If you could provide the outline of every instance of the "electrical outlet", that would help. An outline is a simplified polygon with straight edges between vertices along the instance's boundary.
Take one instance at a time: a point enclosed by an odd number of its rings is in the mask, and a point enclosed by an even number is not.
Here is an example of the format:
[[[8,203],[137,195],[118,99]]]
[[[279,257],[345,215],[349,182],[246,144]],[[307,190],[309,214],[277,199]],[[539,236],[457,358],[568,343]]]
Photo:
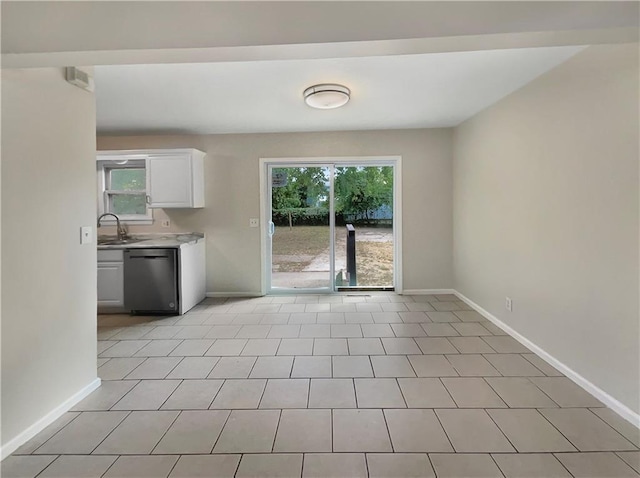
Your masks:
[[[259,227],[259,219],[257,218],[250,218],[249,221],[249,227],[250,227],[254,228]]]
[[[506,309],[510,312],[512,312],[512,299],[508,297],[506,297],[505,305]]]
[[[165,219],[161,221],[161,226],[166,228],[170,227],[170,221],[169,219]]]

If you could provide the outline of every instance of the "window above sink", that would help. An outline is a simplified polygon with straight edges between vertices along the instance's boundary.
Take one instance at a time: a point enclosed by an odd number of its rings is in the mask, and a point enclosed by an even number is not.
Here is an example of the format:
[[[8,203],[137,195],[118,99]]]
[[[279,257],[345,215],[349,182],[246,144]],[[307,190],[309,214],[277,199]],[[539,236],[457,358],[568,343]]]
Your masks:
[[[144,157],[133,155],[131,157],[123,156],[115,158],[103,157],[98,157],[97,165],[98,181],[98,214],[111,213],[116,214],[123,223],[146,224],[153,224],[153,218],[152,209],[148,207],[147,202],[148,195],[147,186],[146,162]],[[104,224],[114,224],[115,220],[104,218]]]

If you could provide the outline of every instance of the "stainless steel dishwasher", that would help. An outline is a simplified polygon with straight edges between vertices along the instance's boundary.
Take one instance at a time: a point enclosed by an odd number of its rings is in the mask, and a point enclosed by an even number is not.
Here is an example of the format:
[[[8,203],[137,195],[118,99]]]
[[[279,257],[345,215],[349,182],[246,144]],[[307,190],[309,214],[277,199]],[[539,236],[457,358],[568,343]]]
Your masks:
[[[166,313],[178,313],[178,280],[177,249],[150,249],[125,249],[124,254],[124,307],[133,313],[145,312]]]

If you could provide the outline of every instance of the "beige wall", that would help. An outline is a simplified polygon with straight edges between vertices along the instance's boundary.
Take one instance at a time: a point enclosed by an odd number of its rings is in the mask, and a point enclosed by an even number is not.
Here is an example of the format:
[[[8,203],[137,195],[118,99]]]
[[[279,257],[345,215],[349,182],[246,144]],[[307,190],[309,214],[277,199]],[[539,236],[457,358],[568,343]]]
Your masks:
[[[206,207],[201,210],[164,210],[171,220],[173,231],[204,231],[207,235],[207,290],[211,292],[259,293],[261,286],[260,230],[248,228],[248,218],[260,216],[259,173],[259,158],[264,157],[305,157],[402,155],[403,193],[403,284],[405,289],[447,288],[452,286],[452,215],[451,130],[447,129],[386,131],[188,136],[98,137],[98,150],[152,148],[193,147],[206,151],[205,169]],[[133,231],[153,230],[168,231],[158,226],[163,212],[157,212],[154,227],[137,227]],[[114,230],[104,227],[100,233]]]
[[[2,284],[3,288],[2,315],[1,371],[2,447],[96,379],[96,244],[80,246],[80,225],[95,225],[95,104],[94,95],[66,83],[62,69],[3,70],[2,75]]]
[[[456,289],[588,380],[636,412],[640,411],[639,291],[638,100],[638,45],[591,47],[455,129],[454,148],[454,265]],[[513,313],[505,310],[505,296],[513,298]]]

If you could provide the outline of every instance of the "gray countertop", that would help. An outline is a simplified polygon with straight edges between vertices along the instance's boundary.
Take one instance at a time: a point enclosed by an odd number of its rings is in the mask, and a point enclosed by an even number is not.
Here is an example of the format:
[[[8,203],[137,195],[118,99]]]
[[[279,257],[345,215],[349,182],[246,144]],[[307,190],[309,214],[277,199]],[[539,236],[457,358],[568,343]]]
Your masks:
[[[167,233],[145,234],[132,234],[126,242],[117,241],[117,236],[98,236],[98,250],[121,249],[144,248],[179,248],[189,244],[194,244],[205,237],[203,233],[190,232],[188,233]]]

